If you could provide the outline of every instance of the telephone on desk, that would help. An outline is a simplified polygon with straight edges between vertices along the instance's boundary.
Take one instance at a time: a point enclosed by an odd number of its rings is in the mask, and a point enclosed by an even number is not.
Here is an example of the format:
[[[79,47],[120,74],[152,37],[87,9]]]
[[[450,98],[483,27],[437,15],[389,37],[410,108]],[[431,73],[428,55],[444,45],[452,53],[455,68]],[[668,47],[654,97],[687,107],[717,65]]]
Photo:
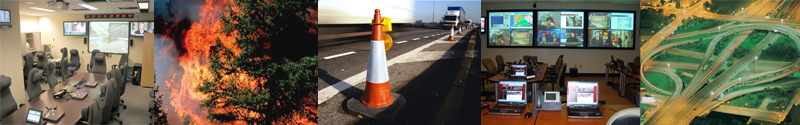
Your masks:
[[[536,108],[539,110],[554,111],[558,111],[562,110],[560,92],[558,91],[544,91],[544,93],[542,94],[537,93],[538,98],[537,99]]]

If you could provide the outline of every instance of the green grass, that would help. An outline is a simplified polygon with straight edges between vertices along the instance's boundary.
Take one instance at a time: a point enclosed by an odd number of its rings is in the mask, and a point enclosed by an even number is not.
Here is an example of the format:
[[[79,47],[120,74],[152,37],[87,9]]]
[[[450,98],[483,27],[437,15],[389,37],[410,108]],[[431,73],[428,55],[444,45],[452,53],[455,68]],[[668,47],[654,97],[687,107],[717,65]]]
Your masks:
[[[756,109],[757,108],[762,104],[763,100],[763,99],[767,94],[769,92],[762,91],[760,92],[759,92],[743,95],[743,96],[731,99],[729,102],[724,104],[725,105],[740,107]]]
[[[668,75],[658,72],[647,72],[643,74],[645,75],[645,76],[650,82],[652,84],[660,89],[670,92],[674,92],[675,90],[675,81],[671,79]]]
[[[694,22],[687,24],[683,24],[687,27],[681,26],[675,31],[676,34],[683,33],[698,31],[709,29],[716,28],[719,26],[729,23],[729,21],[715,20],[703,19],[703,21],[696,21],[701,23],[698,23]]]
[[[721,14],[730,14],[733,12],[740,12],[742,8],[746,7],[752,3],[753,3],[753,0],[712,0],[712,1],[709,7],[711,12],[715,12],[716,10],[720,10],[716,13]]]
[[[759,57],[759,61],[760,60],[783,61],[791,62],[797,60],[800,56],[800,50],[798,50],[796,42],[792,40],[792,39],[785,35],[782,35],[780,38],[765,50],[763,52]]]
[[[670,54],[668,53],[666,57],[662,55],[656,56],[652,60],[656,61],[677,62],[681,62],[694,63],[698,63],[702,61],[702,59],[685,56],[674,54]]]

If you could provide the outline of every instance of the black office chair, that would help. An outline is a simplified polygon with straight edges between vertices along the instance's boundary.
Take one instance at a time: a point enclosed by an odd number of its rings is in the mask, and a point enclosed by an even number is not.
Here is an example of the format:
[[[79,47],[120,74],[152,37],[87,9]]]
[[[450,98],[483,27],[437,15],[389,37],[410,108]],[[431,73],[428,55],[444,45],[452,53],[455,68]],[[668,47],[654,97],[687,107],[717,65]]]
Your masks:
[[[42,74],[43,72],[37,69],[33,69],[28,73],[29,77],[29,78],[26,84],[30,87],[26,87],[26,91],[29,97],[28,101],[29,101],[37,97],[43,93],[44,92],[41,88],[38,81],[42,79]]]
[[[11,83],[11,78],[4,75],[0,75],[0,101],[2,101],[3,105],[0,105],[0,121],[1,121],[6,117],[14,112],[19,108],[17,107],[16,106],[16,102],[13,97],[9,87],[10,87]],[[20,107],[24,105],[25,104],[19,104]],[[10,104],[14,104],[15,105],[10,105]]]
[[[60,49],[60,51],[62,54],[62,59],[64,59],[68,58],[68,50],[65,46],[64,48]]]
[[[68,68],[69,62],[70,61],[65,58],[64,58],[59,62],[60,64],[61,65],[59,70],[58,71],[60,72],[62,79],[62,81],[66,81],[68,78],[72,76],[73,75],[69,72]]]
[[[48,62],[44,51],[38,51],[37,53],[36,51],[37,63],[36,68],[42,69],[46,69],[44,68],[47,62]]]
[[[640,109],[639,107],[635,107],[633,108],[629,108],[621,110],[616,113],[610,117],[607,123],[607,125],[639,125],[640,123]]]
[[[92,53],[90,57],[90,61],[88,65],[87,63],[87,71],[91,71],[91,70],[93,67],[95,62],[95,58],[94,57],[99,53],[101,52],[97,49],[93,49],[91,53]]]
[[[91,73],[105,74],[107,72],[106,67],[105,54],[101,53],[99,53],[94,56],[92,56],[93,64],[95,66],[88,71]]]
[[[127,105],[121,104],[125,102],[121,99],[121,96],[124,94],[126,88],[124,82],[125,81],[123,77],[124,77],[121,69],[113,69],[106,74],[108,80],[115,80],[115,84],[114,86],[116,87],[115,92],[120,98],[118,98],[119,102],[118,104],[114,104],[118,107],[118,106],[122,106],[124,110],[125,108],[126,110],[126,106]]]
[[[71,49],[70,52],[70,62],[68,68],[67,68],[71,73],[72,74],[79,69],[81,65],[80,60],[79,54],[77,50],[75,49]]]
[[[35,52],[31,52],[33,53],[27,53],[23,56],[24,64],[23,68],[24,82],[27,82],[28,78],[28,74],[30,70],[34,68],[33,65],[34,61],[33,60]],[[27,88],[27,84],[25,84],[24,87]]]
[[[128,54],[122,54],[120,58],[120,60],[118,64],[112,65],[112,69],[122,69],[122,72],[121,70],[124,80],[124,81],[128,81],[128,79],[131,73],[131,68],[129,68],[128,60],[129,58]],[[124,82],[122,83],[126,83],[128,82]]]
[[[51,74],[46,76],[46,81],[51,89],[59,83],[56,77],[55,73],[57,72],[56,63],[51,63],[47,62],[45,68],[46,74]]]
[[[119,92],[115,90],[119,88],[116,82],[116,78],[111,78],[106,82],[104,88],[102,89],[106,89],[106,92],[104,98],[106,99],[105,102],[106,106],[104,110],[104,115],[103,120],[104,122],[108,122],[112,120],[118,121],[121,125],[123,121],[114,118],[113,116],[118,116],[120,115],[117,109],[119,105],[118,101],[120,97]]]
[[[103,111],[101,106],[104,104],[101,104],[101,98],[96,98],[98,99],[93,99],[88,106],[83,108],[81,111],[81,116],[82,114],[81,121],[82,119],[81,124],[91,125],[100,124],[102,123]]]

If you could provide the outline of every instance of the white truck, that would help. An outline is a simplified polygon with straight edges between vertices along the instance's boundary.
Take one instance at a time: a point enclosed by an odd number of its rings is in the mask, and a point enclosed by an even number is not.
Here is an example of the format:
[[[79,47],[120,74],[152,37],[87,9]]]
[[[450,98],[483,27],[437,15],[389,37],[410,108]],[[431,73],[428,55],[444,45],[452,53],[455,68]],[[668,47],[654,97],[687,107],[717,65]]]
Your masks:
[[[442,18],[441,25],[442,27],[448,29],[455,24],[455,28],[456,27],[464,25],[465,17],[466,14],[464,10],[461,6],[449,6],[445,14]]]

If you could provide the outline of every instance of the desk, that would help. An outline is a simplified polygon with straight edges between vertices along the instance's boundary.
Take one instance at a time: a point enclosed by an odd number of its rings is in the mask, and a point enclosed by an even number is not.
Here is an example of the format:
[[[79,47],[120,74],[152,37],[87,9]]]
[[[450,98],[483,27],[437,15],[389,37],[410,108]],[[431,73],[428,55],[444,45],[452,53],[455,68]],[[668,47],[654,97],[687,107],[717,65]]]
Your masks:
[[[628,108],[635,107],[635,105],[603,105],[600,109],[603,114],[604,118],[602,119],[592,119],[572,118],[568,118],[566,105],[562,106],[562,111],[538,111],[538,116],[532,116],[526,119],[523,115],[528,112],[534,113],[529,108],[536,105],[533,103],[528,103],[528,106],[522,114],[517,116],[515,115],[482,115],[490,110],[486,109],[481,110],[481,124],[515,124],[513,125],[521,124],[557,125],[561,124],[578,125],[599,125],[606,124],[610,117],[620,110]],[[492,106],[489,107],[494,106],[496,102],[486,102]]]
[[[79,121],[82,116],[81,111],[84,107],[88,106],[95,98],[99,97],[101,91],[99,87],[91,88],[93,87],[85,87],[75,91],[86,92],[87,96],[83,100],[73,99],[68,100],[62,99],[56,99],[52,97],[56,89],[51,89],[43,93],[26,104],[25,106],[21,107],[4,119],[0,124],[24,124],[27,116],[27,110],[30,108],[45,111],[47,106],[59,105],[57,110],[66,112],[58,122],[49,121],[42,119],[43,122],[55,124],[74,124]],[[98,86],[100,86],[107,81],[105,74],[81,73],[77,73],[66,81],[58,84],[52,88],[62,88],[68,81],[85,79],[88,81],[94,81],[98,82]]]
[[[641,74],[636,74],[625,69],[620,69],[620,68],[609,63],[607,63],[606,65],[605,63],[606,69],[606,74],[605,78],[607,82],[608,82],[609,76],[609,70],[619,71],[620,72],[619,77],[620,77],[620,81],[618,85],[618,90],[620,94],[619,96],[622,97],[624,97],[625,85],[625,80],[628,75],[633,77],[635,78]],[[613,85],[613,83],[608,83],[610,85]]]

